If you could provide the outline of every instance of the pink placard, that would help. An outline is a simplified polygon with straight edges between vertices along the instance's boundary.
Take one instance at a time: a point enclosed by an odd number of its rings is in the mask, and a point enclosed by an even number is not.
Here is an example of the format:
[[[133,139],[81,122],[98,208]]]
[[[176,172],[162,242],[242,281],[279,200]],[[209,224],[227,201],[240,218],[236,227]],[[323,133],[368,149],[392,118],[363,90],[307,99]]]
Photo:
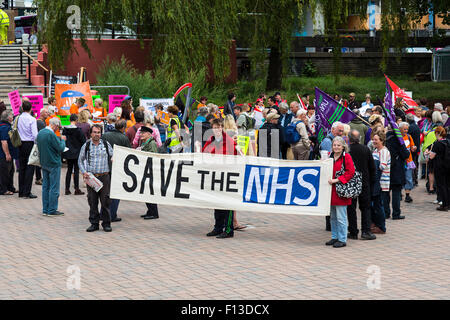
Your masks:
[[[24,95],[21,97],[27,97],[32,105],[32,108],[33,112],[36,116],[38,119],[40,116],[40,112],[44,105],[43,97],[42,93],[41,95]]]
[[[109,95],[109,113],[112,113],[116,107],[120,107],[120,105],[123,100],[126,96],[127,95]]]
[[[8,95],[12,109],[14,113],[14,115],[18,115],[19,114],[19,110],[22,103],[21,100],[20,95],[18,90],[16,90],[9,93],[8,94]]]

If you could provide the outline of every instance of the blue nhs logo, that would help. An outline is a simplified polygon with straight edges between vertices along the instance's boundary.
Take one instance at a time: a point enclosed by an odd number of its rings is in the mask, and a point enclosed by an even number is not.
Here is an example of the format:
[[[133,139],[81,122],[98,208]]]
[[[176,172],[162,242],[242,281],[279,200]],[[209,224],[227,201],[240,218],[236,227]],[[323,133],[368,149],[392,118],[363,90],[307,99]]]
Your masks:
[[[283,205],[317,206],[320,181],[320,167],[276,167],[262,166],[246,165],[244,181],[243,202]]]

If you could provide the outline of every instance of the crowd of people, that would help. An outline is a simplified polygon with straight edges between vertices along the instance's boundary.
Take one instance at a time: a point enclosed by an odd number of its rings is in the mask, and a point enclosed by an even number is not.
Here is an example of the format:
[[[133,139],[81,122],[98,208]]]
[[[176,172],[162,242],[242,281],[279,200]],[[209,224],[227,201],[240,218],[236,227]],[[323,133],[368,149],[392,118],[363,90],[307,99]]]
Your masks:
[[[390,126],[385,125],[385,112],[381,102],[373,104],[369,93],[361,104],[351,92],[347,100],[336,94],[334,99],[358,115],[349,123],[334,122],[330,131],[321,141],[317,138],[315,106],[307,94],[288,104],[277,91],[273,96],[260,95],[254,103],[236,104],[236,95],[230,93],[223,108],[208,102],[207,97],[200,97],[198,105],[191,106],[188,117],[183,122],[184,104],[177,103],[166,108],[157,104],[153,112],[141,107],[133,108],[132,97],[128,96],[109,115],[101,99],[95,100],[95,108],[89,108],[83,98],[79,98],[70,108],[70,125],[62,127],[54,97],[48,97],[48,107],[42,108],[38,119],[33,115],[31,103],[24,97],[20,113],[17,117],[0,102],[0,141],[0,195],[12,195],[18,193],[19,198],[38,198],[32,192],[33,179],[42,186],[42,213],[46,216],[60,216],[64,214],[58,210],[59,187],[62,163],[66,162],[65,195],[72,195],[71,186],[73,176],[74,195],[84,195],[80,188],[79,172],[87,185],[90,226],[88,232],[99,230],[100,221],[105,232],[112,231],[111,222],[121,221],[117,214],[120,200],[110,198],[111,161],[114,145],[155,153],[202,152],[242,156],[246,155],[279,159],[304,160],[333,159],[333,176],[329,179],[332,189],[330,216],[326,216],[326,230],[331,232],[331,240],[325,244],[338,248],[346,246],[348,238],[358,240],[357,205],[361,213],[361,240],[375,240],[377,235],[387,233],[386,219],[399,220],[406,218],[401,211],[401,201],[413,202],[413,191],[420,179],[426,179],[426,191],[435,196],[436,210],[448,211],[450,203],[450,149],[448,121],[450,106],[445,107],[440,103],[428,104],[426,99],[420,99],[414,109],[406,108],[401,98],[396,100],[394,110],[404,144],[400,142]],[[235,231],[246,227],[238,223],[234,210],[215,210],[215,226],[207,235],[222,238],[233,237]],[[355,198],[344,198],[337,193],[335,185],[348,183],[357,171],[362,176],[362,192]],[[159,218],[157,204],[147,203],[147,212],[140,217],[146,220]],[[40,167],[28,163],[35,143],[39,152]],[[104,186],[98,191],[87,182],[94,177]],[[165,111],[170,119],[166,125],[156,111]],[[14,173],[17,169],[19,177],[18,191],[14,186]],[[238,143],[239,137],[244,137],[245,144]]]

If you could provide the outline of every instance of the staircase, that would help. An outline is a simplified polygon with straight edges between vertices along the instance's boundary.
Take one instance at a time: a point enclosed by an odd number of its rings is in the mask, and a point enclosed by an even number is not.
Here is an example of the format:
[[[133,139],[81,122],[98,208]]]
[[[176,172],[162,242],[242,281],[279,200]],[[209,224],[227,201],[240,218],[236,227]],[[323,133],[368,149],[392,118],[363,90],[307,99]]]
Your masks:
[[[27,46],[14,44],[12,45],[0,46],[0,100],[4,101],[8,109],[10,109],[10,102],[7,94],[20,86],[28,86],[28,81],[26,68],[27,68],[28,57],[22,54],[22,66],[23,74],[20,74],[20,47],[27,51]],[[19,93],[22,94],[24,93],[29,94],[41,93],[41,91],[36,88],[19,88]],[[37,46],[30,46],[30,54],[33,58],[37,58],[38,48]]]

